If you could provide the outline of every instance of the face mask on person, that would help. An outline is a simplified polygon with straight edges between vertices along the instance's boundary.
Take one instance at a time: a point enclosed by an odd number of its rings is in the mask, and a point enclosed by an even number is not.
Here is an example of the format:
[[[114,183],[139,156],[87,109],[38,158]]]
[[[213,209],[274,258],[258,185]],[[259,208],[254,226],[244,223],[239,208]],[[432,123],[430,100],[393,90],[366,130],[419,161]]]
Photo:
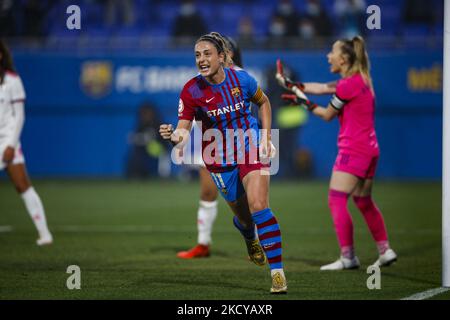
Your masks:
[[[281,36],[285,34],[286,29],[284,23],[276,21],[272,23],[270,27],[270,34],[276,36]]]
[[[196,10],[194,4],[192,3],[186,3],[182,5],[181,4],[180,10],[180,14],[183,16],[190,16],[194,14]]]
[[[315,35],[315,31],[314,27],[311,23],[307,22],[305,23],[301,23],[299,27],[299,33],[303,39],[310,39],[314,37]]]
[[[279,6],[279,10],[280,14],[284,15],[288,15],[292,14],[294,10],[293,9],[292,5],[289,3],[284,3]]]
[[[320,8],[318,4],[314,3],[308,3],[307,8],[306,10],[308,14],[314,16],[318,16],[320,13]]]

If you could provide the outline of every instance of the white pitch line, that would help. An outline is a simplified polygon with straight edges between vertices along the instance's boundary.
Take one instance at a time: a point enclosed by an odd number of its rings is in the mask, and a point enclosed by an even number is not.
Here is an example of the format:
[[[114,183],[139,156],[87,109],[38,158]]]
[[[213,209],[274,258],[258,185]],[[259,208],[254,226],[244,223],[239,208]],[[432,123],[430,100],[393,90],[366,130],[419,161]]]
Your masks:
[[[439,288],[431,289],[426,291],[415,294],[405,298],[400,299],[402,300],[423,300],[428,299],[439,294],[441,294],[450,290],[450,288],[445,288],[441,287]]]
[[[5,233],[10,232],[14,229],[10,226],[0,226],[0,233]]]

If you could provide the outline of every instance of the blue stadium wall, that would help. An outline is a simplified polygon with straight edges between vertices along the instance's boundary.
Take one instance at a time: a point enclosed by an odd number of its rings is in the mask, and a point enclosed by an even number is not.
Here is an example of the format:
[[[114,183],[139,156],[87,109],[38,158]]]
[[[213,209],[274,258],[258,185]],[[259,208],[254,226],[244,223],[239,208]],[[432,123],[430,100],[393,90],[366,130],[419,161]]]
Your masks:
[[[27,93],[27,116],[22,141],[30,174],[43,177],[120,177],[124,174],[128,152],[127,136],[135,128],[137,109],[142,102],[150,101],[157,107],[163,120],[175,124],[180,91],[185,81],[196,74],[192,52],[184,51],[143,54],[92,52],[87,53],[29,52],[15,51],[16,67],[22,77]],[[378,177],[391,179],[441,179],[442,111],[442,51],[411,51],[371,52],[372,71],[377,97],[376,124],[382,154],[379,165]],[[305,81],[332,81],[337,77],[330,74],[325,52],[265,52],[249,51],[244,54],[245,67],[260,81],[262,88],[267,83],[266,70],[274,65],[276,59],[280,57]],[[326,123],[311,116],[298,137],[302,147],[309,149],[313,156],[315,177],[328,178],[335,158],[338,122]],[[326,105],[330,97],[317,97],[316,101]]]

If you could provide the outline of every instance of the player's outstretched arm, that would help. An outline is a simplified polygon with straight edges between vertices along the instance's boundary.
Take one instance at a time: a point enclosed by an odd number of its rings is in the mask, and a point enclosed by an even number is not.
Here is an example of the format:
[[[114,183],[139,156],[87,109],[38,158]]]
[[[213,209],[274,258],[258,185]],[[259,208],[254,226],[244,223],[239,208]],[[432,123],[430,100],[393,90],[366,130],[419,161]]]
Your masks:
[[[304,93],[309,94],[317,95],[334,94],[336,91],[336,82],[325,83],[321,83],[309,82],[307,83],[303,83],[304,90],[303,88]]]
[[[332,120],[338,115],[339,111],[334,108],[330,103],[327,107],[324,107],[318,106],[311,111],[313,114],[317,116],[323,120],[328,122]]]
[[[159,131],[161,136],[164,140],[169,140],[174,146],[178,145],[181,146],[188,141],[189,136],[192,126],[192,121],[188,120],[179,120],[176,129],[174,130],[172,124],[164,124],[160,125]]]
[[[328,94],[334,94],[336,90],[336,81],[327,83],[323,83],[309,82],[310,83],[295,82],[285,75],[283,65],[280,59],[277,59],[276,66],[277,64],[277,71],[275,77],[280,86],[296,94],[297,89],[307,94],[321,95]]]
[[[310,101],[302,91],[298,89],[299,90],[295,90],[295,94],[283,94],[282,97],[285,100],[293,104],[299,105],[310,111],[312,113],[325,121],[330,121],[336,117],[343,106],[344,102],[340,100],[334,95],[333,98],[327,107],[322,107],[311,101]]]

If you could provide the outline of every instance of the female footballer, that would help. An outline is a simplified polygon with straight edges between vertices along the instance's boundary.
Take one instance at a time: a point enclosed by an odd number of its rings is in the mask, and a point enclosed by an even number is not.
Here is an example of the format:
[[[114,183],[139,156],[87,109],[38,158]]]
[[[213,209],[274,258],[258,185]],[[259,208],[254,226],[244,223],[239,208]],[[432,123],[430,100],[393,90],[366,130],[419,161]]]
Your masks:
[[[39,245],[47,245],[53,242],[52,236],[48,229],[44,209],[40,198],[32,186],[25,166],[25,161],[20,142],[20,137],[24,122],[24,109],[25,93],[21,79],[15,71],[12,56],[4,41],[0,39],[0,153],[1,159],[0,166],[0,170],[6,169],[7,172],[17,191],[21,196],[25,204],[25,206],[37,229],[39,236],[37,243]]]
[[[218,191],[216,186],[203,161],[200,148],[196,148],[195,163],[199,167],[200,193],[200,197],[199,206],[197,214],[197,222],[198,238],[197,245],[186,251],[181,251],[177,253],[178,258],[189,259],[207,257],[210,255],[210,247],[212,240],[212,234],[213,226],[217,216],[218,208],[218,203],[217,199],[218,195]],[[240,50],[234,40],[225,36],[227,47],[225,50],[227,54],[230,58],[228,62],[225,66],[229,68],[242,68],[242,60]],[[220,40],[220,34],[211,33],[212,36],[216,37],[219,42]]]
[[[229,60],[226,50],[225,38],[208,34],[200,37],[195,44],[195,57],[199,75],[187,82],[181,93],[178,112],[179,121],[174,131],[171,125],[164,124],[160,126],[160,133],[163,138],[171,141],[179,149],[189,134],[194,119],[200,122],[203,134],[203,159],[217,187],[235,215],[233,220],[234,224],[244,237],[250,259],[256,264],[261,266],[269,262],[272,279],[271,293],[287,293],[287,286],[282,261],[281,234],[278,223],[269,206],[269,175],[259,155],[268,159],[273,151],[270,139],[271,119],[271,106],[267,97],[258,86],[256,80],[245,71],[223,67]],[[250,113],[250,102],[257,104],[260,112],[263,132],[260,137],[257,121]]]
[[[353,222],[347,207],[347,202],[350,195],[362,214],[377,245],[379,257],[375,264],[380,267],[389,265],[397,260],[397,255],[389,246],[388,237],[383,217],[371,196],[374,177],[379,157],[379,147],[375,130],[375,95],[370,73],[370,64],[363,37],[357,36],[350,40],[340,40],[334,43],[331,51],[327,56],[331,72],[342,76],[339,81],[331,83],[311,83],[297,84],[282,75],[282,69],[278,69],[277,78],[281,85],[295,93],[295,95],[284,95],[284,98],[292,100],[306,107],[315,115],[326,121],[330,121],[338,116],[340,127],[338,139],[338,154],[334,165],[329,188],[328,201],[341,253],[340,258],[333,263],[322,266],[320,270],[337,270],[358,268],[360,264],[355,254],[353,240]],[[327,108],[319,106],[308,100],[303,93],[318,94],[334,94]]]

